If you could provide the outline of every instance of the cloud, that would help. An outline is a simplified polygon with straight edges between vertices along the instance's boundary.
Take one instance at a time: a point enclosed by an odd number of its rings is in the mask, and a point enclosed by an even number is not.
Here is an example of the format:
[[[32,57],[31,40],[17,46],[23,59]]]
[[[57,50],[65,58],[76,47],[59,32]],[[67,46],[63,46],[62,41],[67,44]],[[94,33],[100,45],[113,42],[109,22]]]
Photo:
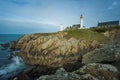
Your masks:
[[[19,33],[17,34],[29,33],[44,32],[54,32],[60,30],[58,28],[60,27],[46,24],[37,23],[32,21],[33,22],[28,21],[28,23],[26,20],[26,22],[18,20],[9,20],[5,19],[7,20],[0,20],[0,25],[1,25],[0,29],[0,33],[5,34],[10,34],[8,33],[12,34],[16,34]]]
[[[57,21],[51,21],[47,19],[37,18],[39,19],[35,18],[37,19],[33,19],[18,17],[20,18],[16,17],[18,18],[6,18],[0,19],[1,20],[14,22],[25,23],[29,23],[38,24],[42,24],[54,26],[58,26],[59,25]]]
[[[108,8],[108,10],[111,10],[116,8],[119,3],[116,1],[112,2],[112,3]]]
[[[73,0],[67,1],[68,0],[64,1],[64,4],[63,3],[63,1],[49,0],[43,1],[45,0],[19,0],[21,1],[17,0],[3,0],[1,1],[0,2],[0,17],[2,16],[3,18],[7,18],[7,20],[9,16],[9,20],[15,21],[15,20],[17,21],[38,23],[52,25],[56,25],[56,26],[60,24],[70,25],[72,23],[70,22],[73,18],[71,20],[71,16],[73,16],[74,18],[74,16],[77,12],[79,8],[77,6],[73,7],[70,6],[77,3],[70,2]]]

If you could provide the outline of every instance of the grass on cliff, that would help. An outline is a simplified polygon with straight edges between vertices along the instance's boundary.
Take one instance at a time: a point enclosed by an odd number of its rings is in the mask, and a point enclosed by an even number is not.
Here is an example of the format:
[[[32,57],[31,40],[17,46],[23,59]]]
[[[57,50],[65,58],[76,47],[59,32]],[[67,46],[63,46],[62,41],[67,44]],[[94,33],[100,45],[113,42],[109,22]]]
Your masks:
[[[119,29],[120,31],[120,26],[116,26],[114,27],[100,27],[102,28],[97,27],[91,28],[92,31],[99,32],[100,33],[113,30],[113,29],[117,29],[118,30]]]
[[[68,34],[66,37],[70,38],[68,37],[74,37],[78,39],[84,39],[90,41],[96,40],[99,41],[105,40],[106,38],[103,34],[93,31],[89,29],[75,29],[77,30],[72,30],[66,31]]]

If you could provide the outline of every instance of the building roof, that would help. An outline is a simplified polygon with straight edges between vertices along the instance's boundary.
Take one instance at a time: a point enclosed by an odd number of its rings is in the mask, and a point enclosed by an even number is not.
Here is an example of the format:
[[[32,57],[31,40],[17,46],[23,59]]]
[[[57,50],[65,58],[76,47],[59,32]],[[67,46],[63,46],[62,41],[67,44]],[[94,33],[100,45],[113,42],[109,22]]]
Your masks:
[[[102,26],[111,25],[119,25],[119,21],[111,21],[107,22],[102,22],[98,23],[98,26]]]

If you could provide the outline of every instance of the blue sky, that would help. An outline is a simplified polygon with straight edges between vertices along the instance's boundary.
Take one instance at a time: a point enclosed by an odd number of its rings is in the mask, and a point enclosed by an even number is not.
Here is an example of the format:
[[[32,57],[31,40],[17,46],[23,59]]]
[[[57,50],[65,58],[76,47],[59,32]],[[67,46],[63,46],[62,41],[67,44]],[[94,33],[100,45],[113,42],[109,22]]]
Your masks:
[[[59,25],[62,24],[66,27],[74,24],[79,24],[80,22],[79,18],[82,13],[84,17],[84,25],[87,27],[91,27],[96,26],[98,22],[106,21],[119,20],[120,20],[120,0],[0,0],[0,33],[13,34],[18,33],[16,34],[29,33],[48,32],[55,32],[59,30]]]

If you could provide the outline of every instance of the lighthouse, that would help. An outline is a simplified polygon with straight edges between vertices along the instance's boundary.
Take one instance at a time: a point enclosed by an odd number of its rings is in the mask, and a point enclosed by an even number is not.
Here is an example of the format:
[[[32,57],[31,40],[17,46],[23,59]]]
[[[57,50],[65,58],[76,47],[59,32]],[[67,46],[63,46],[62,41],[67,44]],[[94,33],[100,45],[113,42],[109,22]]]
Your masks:
[[[80,18],[80,29],[81,29],[85,28],[83,26],[83,15],[81,15]]]
[[[61,23],[60,25],[60,31],[63,31],[64,29],[63,25]]]

